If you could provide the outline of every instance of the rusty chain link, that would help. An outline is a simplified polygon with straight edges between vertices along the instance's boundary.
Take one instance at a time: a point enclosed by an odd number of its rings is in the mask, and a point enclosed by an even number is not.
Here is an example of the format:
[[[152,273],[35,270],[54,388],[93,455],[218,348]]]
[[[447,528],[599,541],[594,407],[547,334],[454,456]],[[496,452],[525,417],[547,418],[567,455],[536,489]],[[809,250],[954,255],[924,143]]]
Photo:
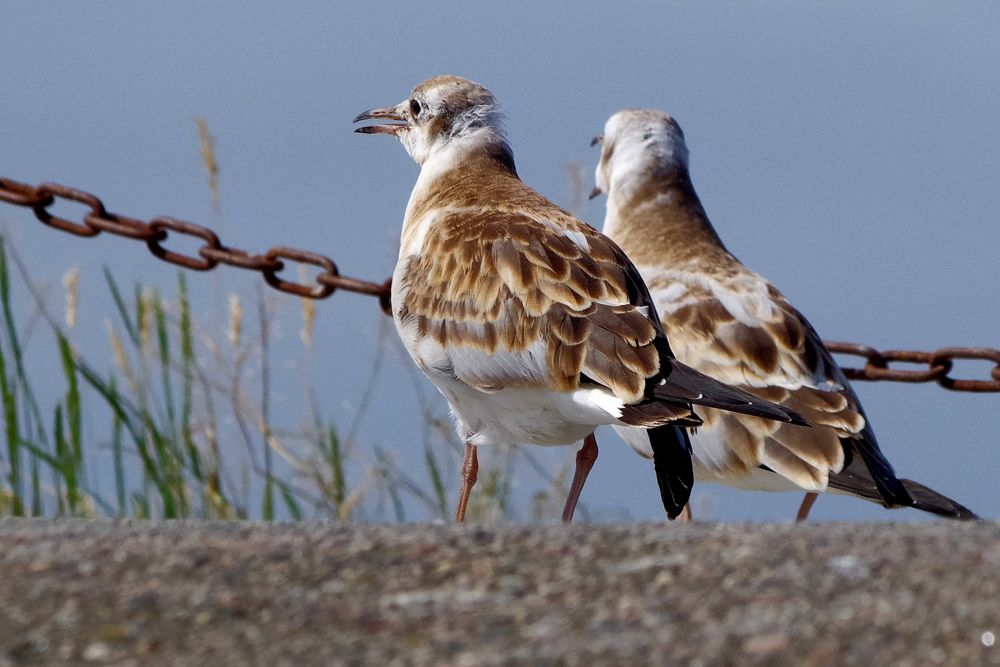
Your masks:
[[[280,246],[258,254],[226,246],[212,230],[194,223],[163,216],[154,218],[148,223],[108,211],[101,200],[93,194],[54,183],[33,186],[0,177],[0,201],[32,209],[37,219],[47,225],[78,236],[91,237],[103,232],[145,242],[151,253],[165,262],[200,271],[211,270],[220,264],[259,272],[270,286],[280,291],[311,299],[327,298],[339,289],[378,297],[383,312],[391,314],[390,293],[391,278],[379,283],[341,276],[335,261],[316,252]],[[866,361],[863,368],[842,368],[849,379],[870,381],[935,382],[946,389],[973,392],[1000,392],[1000,350],[988,348],[943,348],[933,352],[902,350],[880,351],[868,346],[853,343],[825,342],[832,353],[863,357]],[[949,374],[956,359],[984,360],[994,363],[988,380],[952,378]],[[279,277],[285,266],[284,259],[320,268],[312,284],[296,282]],[[89,207],[82,224],[53,215],[48,209],[59,199],[73,201]],[[204,241],[194,257],[169,249],[163,245],[172,236],[190,236]],[[927,365],[924,370],[903,370],[888,367],[893,362]]]
[[[1000,392],[1000,350],[980,347],[976,348],[951,347],[929,352],[906,350],[894,350],[880,351],[868,346],[852,343],[827,341],[825,345],[831,352],[861,357],[867,360],[863,368],[842,368],[848,378],[858,380],[908,382],[912,383],[935,382],[946,389],[971,392]],[[990,380],[952,378],[949,374],[956,359],[992,361],[993,367],[989,372]],[[889,368],[889,364],[895,362],[926,365],[926,370],[906,370]]]
[[[102,201],[93,194],[55,183],[45,183],[35,186],[0,177],[0,201],[32,209],[36,218],[44,224],[78,236],[93,237],[103,232],[145,242],[150,252],[163,261],[194,270],[205,271],[213,269],[220,264],[260,272],[268,284],[279,291],[314,299],[326,298],[339,289],[376,296],[383,311],[390,314],[390,280],[378,283],[342,276],[334,260],[317,253],[288,247],[274,247],[260,255],[224,245],[214,231],[200,225],[166,216],[156,217],[147,222],[108,211]],[[312,284],[297,282],[279,277],[285,266],[284,259],[320,268]],[[90,209],[83,217],[83,223],[71,221],[53,214],[49,209],[60,199],[82,204]],[[168,249],[165,243],[174,236],[187,236],[203,241],[195,256]]]

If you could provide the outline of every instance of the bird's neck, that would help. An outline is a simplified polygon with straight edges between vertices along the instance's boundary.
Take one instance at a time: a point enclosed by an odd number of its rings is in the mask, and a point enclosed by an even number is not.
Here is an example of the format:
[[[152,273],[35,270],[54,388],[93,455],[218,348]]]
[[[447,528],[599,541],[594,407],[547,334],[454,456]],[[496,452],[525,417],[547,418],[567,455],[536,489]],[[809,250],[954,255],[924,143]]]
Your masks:
[[[504,194],[524,187],[517,174],[511,149],[505,141],[484,143],[473,150],[449,150],[439,151],[421,165],[421,171],[407,205],[401,239],[401,256],[418,252],[428,226],[432,224],[437,213],[450,209],[474,209],[483,207],[484,193],[489,193],[491,202],[499,202]]]
[[[686,169],[678,169],[665,174],[636,176],[611,185],[603,231],[619,244],[636,265],[654,264],[680,267],[693,262],[718,266],[724,266],[736,260],[728,253],[710,222],[693,187]]]

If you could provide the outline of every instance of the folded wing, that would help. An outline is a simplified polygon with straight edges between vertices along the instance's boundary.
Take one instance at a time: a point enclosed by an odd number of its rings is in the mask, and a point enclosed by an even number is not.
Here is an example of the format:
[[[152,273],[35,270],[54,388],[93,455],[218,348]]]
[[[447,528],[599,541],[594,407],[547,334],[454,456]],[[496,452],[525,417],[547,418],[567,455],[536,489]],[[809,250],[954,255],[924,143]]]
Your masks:
[[[704,454],[699,462],[713,474],[731,479],[763,465],[809,490],[825,490],[831,473],[839,472],[855,454],[874,473],[880,489],[892,501],[906,499],[906,493],[878,448],[858,402],[845,377],[810,325],[783,295],[761,277],[741,267],[725,277],[703,272],[664,271],[650,280],[664,313],[664,325],[679,356],[707,375],[795,411],[816,428],[804,429],[758,419],[750,419],[714,410],[700,413],[705,422],[699,443]]]
[[[463,382],[486,392],[513,386],[540,386],[569,392],[584,385],[605,387],[628,407],[625,417],[645,426],[678,422],[699,423],[689,404],[704,404],[790,422],[802,423],[795,413],[744,391],[734,390],[674,361],[651,299],[635,267],[612,241],[554,206],[544,220],[521,214],[474,208],[454,208],[435,219],[423,242],[423,248],[403,273],[405,296],[401,314],[423,336],[430,336],[448,353],[448,372]]]

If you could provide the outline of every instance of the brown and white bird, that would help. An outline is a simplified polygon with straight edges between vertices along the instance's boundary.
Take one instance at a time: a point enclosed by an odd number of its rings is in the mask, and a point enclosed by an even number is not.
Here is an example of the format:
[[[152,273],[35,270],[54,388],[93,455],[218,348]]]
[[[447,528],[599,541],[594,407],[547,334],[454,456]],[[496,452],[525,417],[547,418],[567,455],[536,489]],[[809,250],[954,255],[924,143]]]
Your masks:
[[[830,491],[853,495],[891,507],[909,506],[951,518],[974,518],[973,512],[921,484],[896,477],[892,467],[883,455],[856,396],[844,374],[807,320],[764,278],[746,267],[725,248],[702,207],[689,176],[688,151],[680,126],[667,114],[654,110],[622,110],[609,118],[603,134],[593,141],[602,144],[594,194],[607,193],[607,210],[603,229],[632,259],[648,286],[677,359],[721,381],[796,411],[814,426],[810,429],[709,409],[697,411],[704,422],[691,437],[695,479],[755,490],[804,490],[809,492],[799,512],[800,521],[806,517],[816,493]],[[615,428],[640,453],[651,456],[644,434],[631,428]]]
[[[666,511],[672,519],[684,508],[692,485],[689,446],[682,427],[700,424],[691,403],[744,412],[786,422],[800,421],[794,412],[724,385],[674,361],[646,289],[633,265],[612,241],[541,196],[518,178],[496,99],[485,87],[455,76],[439,76],[419,84],[406,99],[395,106],[368,110],[354,120],[391,121],[357,128],[358,133],[395,135],[421,170],[405,211],[399,257],[392,281],[391,301],[395,325],[410,356],[449,402],[460,435],[467,444],[463,486],[456,518],[461,521],[476,472],[476,446],[486,444],[570,445],[584,438],[563,519],[569,521],[597,450],[592,431],[603,423],[640,426],[654,461]]]

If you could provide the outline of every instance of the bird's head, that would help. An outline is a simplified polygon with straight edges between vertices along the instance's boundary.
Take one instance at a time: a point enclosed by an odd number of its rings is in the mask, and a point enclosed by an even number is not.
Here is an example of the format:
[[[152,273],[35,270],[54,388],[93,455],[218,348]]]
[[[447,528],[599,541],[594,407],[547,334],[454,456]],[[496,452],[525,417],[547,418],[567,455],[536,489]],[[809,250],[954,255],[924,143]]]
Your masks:
[[[670,175],[688,168],[688,151],[681,128],[674,119],[664,112],[650,109],[626,109],[613,114],[606,123],[604,133],[594,138],[591,145],[601,145],[601,154],[595,175],[596,186],[590,197],[603,193],[608,194],[648,177]]]
[[[477,83],[455,76],[439,76],[427,80],[416,86],[407,99],[392,107],[370,109],[358,115],[353,122],[369,120],[396,121],[389,123],[369,125],[356,128],[356,132],[370,134],[382,133],[396,136],[413,159],[421,165],[437,155],[453,150],[474,150],[483,144],[501,146],[509,152],[498,103],[490,91]]]

